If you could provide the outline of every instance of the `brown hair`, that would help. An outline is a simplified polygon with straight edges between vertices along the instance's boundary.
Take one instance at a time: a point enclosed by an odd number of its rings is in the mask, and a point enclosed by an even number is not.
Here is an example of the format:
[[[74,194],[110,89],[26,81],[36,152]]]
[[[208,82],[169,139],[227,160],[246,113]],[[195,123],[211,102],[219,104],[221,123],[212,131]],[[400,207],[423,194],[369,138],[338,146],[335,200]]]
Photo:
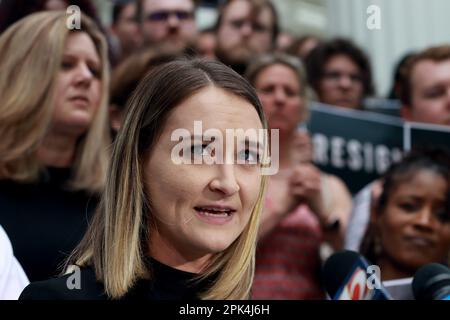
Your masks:
[[[323,77],[324,67],[328,60],[334,56],[339,55],[344,55],[350,58],[359,68],[361,72],[363,91],[363,96],[368,96],[373,94],[374,90],[372,79],[372,73],[370,63],[368,58],[364,52],[352,42],[346,39],[341,39],[337,38],[320,44],[307,55],[305,62],[309,83],[319,95],[319,84]]]
[[[303,46],[310,40],[316,40],[319,45],[320,41],[320,38],[314,35],[309,34],[294,39],[294,40],[291,45],[287,48],[287,53],[291,55],[299,57],[303,59],[306,57],[300,57],[300,52]]]
[[[181,55],[177,52],[168,51],[162,48],[146,48],[146,49],[131,55],[123,61],[114,69],[111,80],[110,95],[110,102],[123,111],[127,101],[140,82],[150,70],[159,65],[174,60]]]
[[[413,71],[416,65],[422,61],[426,60],[430,60],[434,62],[441,62],[450,59],[450,45],[443,45],[441,46],[432,47],[413,55],[407,60],[403,66],[400,71],[401,80],[400,85],[400,98],[403,105],[407,106],[411,106],[412,102],[412,93],[413,89],[411,81]]]

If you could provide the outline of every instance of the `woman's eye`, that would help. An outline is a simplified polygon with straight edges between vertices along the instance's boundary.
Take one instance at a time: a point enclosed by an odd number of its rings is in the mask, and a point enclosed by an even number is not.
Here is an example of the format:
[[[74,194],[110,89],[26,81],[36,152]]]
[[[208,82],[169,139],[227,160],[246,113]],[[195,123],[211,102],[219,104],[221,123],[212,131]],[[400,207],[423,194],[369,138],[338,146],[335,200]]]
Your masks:
[[[409,212],[413,212],[417,210],[418,208],[418,206],[416,204],[412,203],[401,203],[400,202],[399,207],[405,211]]]
[[[63,70],[67,70],[71,69],[74,65],[73,62],[69,61],[63,61],[62,60],[61,67]]]
[[[436,209],[434,213],[437,218],[443,223],[445,223],[450,222],[450,212],[448,212],[446,208],[443,207],[443,208]]]
[[[90,67],[89,69],[93,76],[97,78],[100,78],[101,76],[101,72],[99,68],[94,67]]]
[[[291,97],[296,96],[296,92],[295,92],[291,90],[285,90],[285,92],[286,96]]]
[[[267,94],[273,93],[274,89],[274,87],[272,86],[266,86],[268,87],[264,87],[260,89],[261,94],[262,93]]]
[[[207,149],[208,145],[209,144],[198,144],[196,145],[192,145],[190,151],[191,151],[191,155],[200,156],[204,156],[209,154]]]
[[[293,88],[289,86],[284,86],[284,91],[286,96],[291,97],[298,96],[299,94],[299,92]]]
[[[238,160],[243,161],[244,161],[249,164],[255,164],[259,162],[259,156],[257,152],[252,151],[248,149],[245,149],[238,153]]]

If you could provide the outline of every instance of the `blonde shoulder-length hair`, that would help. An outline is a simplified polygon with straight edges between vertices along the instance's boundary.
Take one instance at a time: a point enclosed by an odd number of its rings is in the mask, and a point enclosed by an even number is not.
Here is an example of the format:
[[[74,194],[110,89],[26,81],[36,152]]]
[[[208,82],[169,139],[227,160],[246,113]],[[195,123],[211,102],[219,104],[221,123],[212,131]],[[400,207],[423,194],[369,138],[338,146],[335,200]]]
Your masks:
[[[99,281],[103,282],[108,296],[114,299],[122,297],[138,279],[151,278],[151,271],[145,261],[148,250],[149,233],[153,222],[150,206],[151,194],[145,194],[143,176],[143,164],[145,157],[152,151],[158,140],[170,112],[183,101],[205,87],[214,86],[227,91],[251,103],[257,111],[264,128],[267,126],[261,104],[254,90],[247,81],[229,68],[218,62],[210,61],[181,59],[161,65],[150,72],[140,83],[128,102],[126,118],[114,144],[111,163],[105,189],[96,213],[85,237],[69,259],[66,266],[75,264],[81,266],[92,266]],[[249,298],[254,273],[255,253],[260,213],[262,206],[266,177],[262,176],[257,203],[253,209],[249,222],[239,237],[224,251],[214,255],[205,271],[198,277],[202,279],[214,274],[215,282],[208,290],[200,294],[200,299],[245,299]],[[267,145],[264,160],[268,151]]]
[[[84,15],[81,16],[81,29],[69,30],[66,23],[68,17],[65,12],[39,12],[31,15],[17,22],[5,31],[0,37],[0,94],[1,98],[0,111],[0,179],[9,179],[20,182],[29,182],[36,181],[45,166],[36,159],[36,153],[50,126],[54,107],[54,91],[57,75],[60,70],[65,42],[71,32],[86,32],[94,43],[102,62],[101,71],[102,93],[101,101],[89,130],[78,140],[73,168],[73,176],[69,184],[70,189],[83,190],[94,193],[103,190],[109,156],[107,149],[109,145],[108,99],[109,71],[106,41],[93,21]]]

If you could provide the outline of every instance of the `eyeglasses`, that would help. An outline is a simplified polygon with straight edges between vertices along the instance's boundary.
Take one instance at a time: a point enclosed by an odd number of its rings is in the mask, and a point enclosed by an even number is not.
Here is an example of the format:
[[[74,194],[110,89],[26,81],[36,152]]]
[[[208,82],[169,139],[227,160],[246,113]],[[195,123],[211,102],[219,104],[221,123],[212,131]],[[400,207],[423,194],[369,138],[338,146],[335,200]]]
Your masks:
[[[149,21],[156,22],[164,22],[168,20],[170,16],[176,16],[178,20],[183,21],[193,20],[194,15],[192,11],[180,10],[172,10],[174,11],[166,10],[159,10],[161,11],[156,11],[147,15],[146,19]]]

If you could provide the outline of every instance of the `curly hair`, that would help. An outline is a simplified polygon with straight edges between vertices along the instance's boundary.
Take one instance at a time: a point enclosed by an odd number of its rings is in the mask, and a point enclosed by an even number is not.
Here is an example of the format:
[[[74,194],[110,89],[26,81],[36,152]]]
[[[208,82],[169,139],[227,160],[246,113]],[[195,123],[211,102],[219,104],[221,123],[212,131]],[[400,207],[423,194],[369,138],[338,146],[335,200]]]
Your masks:
[[[360,68],[363,87],[363,96],[371,96],[374,92],[374,87],[372,79],[372,73],[370,63],[368,57],[363,51],[350,41],[346,39],[338,38],[320,44],[308,54],[305,60],[305,64],[307,72],[308,80],[313,89],[318,92],[320,82],[323,77],[325,64],[333,57],[337,55],[346,55]]]

